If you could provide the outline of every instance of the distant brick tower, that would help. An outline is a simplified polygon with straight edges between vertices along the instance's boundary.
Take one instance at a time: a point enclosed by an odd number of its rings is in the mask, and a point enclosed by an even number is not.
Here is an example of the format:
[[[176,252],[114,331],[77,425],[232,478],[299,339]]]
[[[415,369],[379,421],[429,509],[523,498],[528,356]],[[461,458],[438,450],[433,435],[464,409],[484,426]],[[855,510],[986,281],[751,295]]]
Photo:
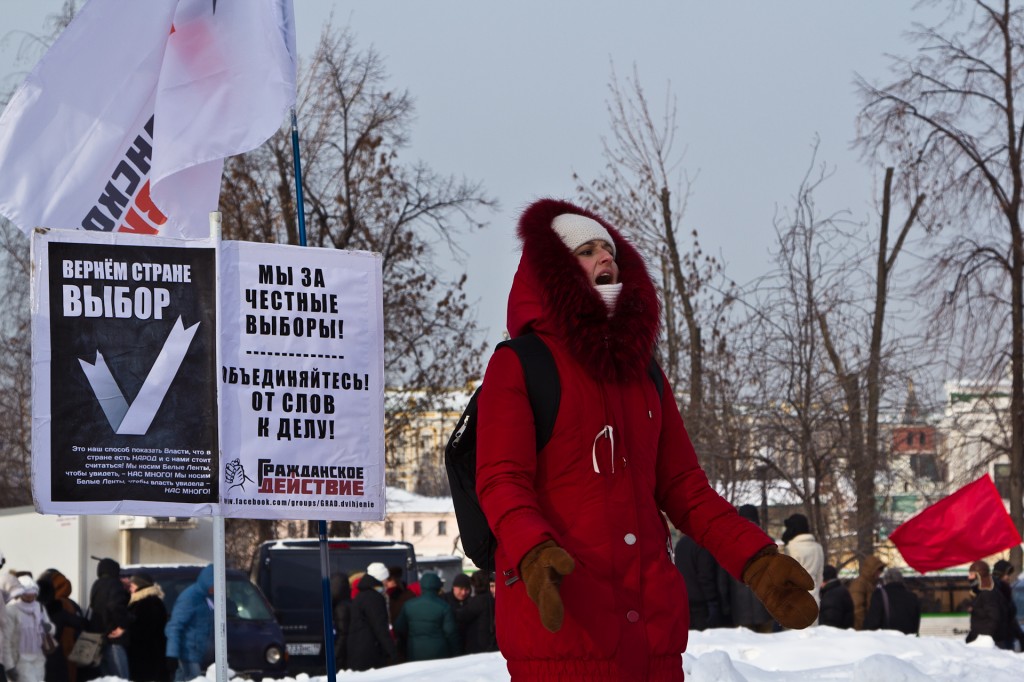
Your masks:
[[[935,426],[927,423],[921,411],[912,380],[908,384],[908,393],[900,424],[893,426],[891,432],[893,458],[907,458],[910,470],[915,478],[938,482],[943,479],[942,473],[937,454],[938,445],[937,440],[938,433]]]

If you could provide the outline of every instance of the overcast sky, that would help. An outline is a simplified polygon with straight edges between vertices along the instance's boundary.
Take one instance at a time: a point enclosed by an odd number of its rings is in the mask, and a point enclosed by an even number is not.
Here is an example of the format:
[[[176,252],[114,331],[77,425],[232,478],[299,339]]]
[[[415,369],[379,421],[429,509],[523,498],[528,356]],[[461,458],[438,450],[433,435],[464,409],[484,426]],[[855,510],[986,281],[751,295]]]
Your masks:
[[[393,88],[408,90],[417,102],[417,117],[406,159],[422,159],[439,171],[478,180],[501,202],[501,211],[487,217],[489,228],[464,241],[472,254],[468,285],[491,343],[501,340],[507,292],[519,257],[513,228],[520,209],[541,196],[573,197],[573,171],[590,180],[602,172],[601,139],[609,131],[606,105],[612,63],[622,78],[636,66],[651,103],[659,108],[669,84],[678,101],[678,148],[687,152],[682,167],[696,179],[685,218],[686,228],[699,230],[704,247],[724,259],[729,276],[742,284],[768,270],[774,215],[789,204],[810,163],[813,140],[820,136],[818,159],[836,170],[817,196],[824,214],[847,209],[857,221],[871,220],[878,173],[860,162],[850,147],[858,104],[852,83],[856,72],[871,80],[887,80],[887,53],[908,54],[911,48],[904,35],[914,21],[931,22],[938,14],[903,0],[742,0],[690,2],[675,0],[523,0],[513,3],[449,0],[431,2],[294,0],[299,50],[305,56],[313,50],[322,25],[333,11],[336,25],[350,24],[360,48],[372,45],[385,59]],[[40,33],[46,15],[60,7],[61,0],[0,1],[0,74],[8,85],[32,64],[14,64],[21,31]]]

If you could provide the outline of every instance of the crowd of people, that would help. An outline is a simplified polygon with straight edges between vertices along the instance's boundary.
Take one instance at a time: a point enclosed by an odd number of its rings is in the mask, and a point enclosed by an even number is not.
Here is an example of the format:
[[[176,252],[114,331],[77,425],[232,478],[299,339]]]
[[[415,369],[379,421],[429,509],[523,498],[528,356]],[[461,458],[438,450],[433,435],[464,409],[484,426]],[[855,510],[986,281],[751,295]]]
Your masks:
[[[0,630],[0,682],[83,682],[107,675],[137,682],[165,682],[191,680],[204,674],[203,663],[213,637],[213,565],[204,566],[193,584],[179,594],[170,613],[165,606],[163,589],[145,572],[122,577],[120,564],[111,558],[99,559],[86,613],[72,597],[72,582],[57,569],[50,569],[35,577],[28,571],[3,570],[0,580]],[[331,579],[335,633],[335,658],[338,669],[365,670],[406,661],[417,661],[498,650],[494,622],[494,577],[483,572],[456,575],[446,592],[437,573],[425,572],[414,585],[405,585],[402,569],[372,562],[364,571],[348,576],[336,573]],[[102,652],[96,665],[76,664],[75,645],[83,631],[102,634]],[[7,564],[0,552],[0,570]]]
[[[401,567],[374,562],[363,572],[347,576],[335,573],[331,579],[335,632],[335,658],[338,669],[365,670],[407,661],[420,661],[499,650],[495,633],[494,576],[479,571],[470,576],[462,572],[455,576],[449,589],[445,590],[440,577],[434,572],[424,572],[415,584],[405,585]]]
[[[167,645],[165,630],[168,620],[161,589],[146,574],[136,574],[130,579],[121,579],[119,563],[106,557],[98,562],[95,580],[89,590],[89,608],[85,612],[72,596],[73,584],[60,570],[50,568],[35,577],[28,571],[5,570],[0,578],[0,598],[7,606],[0,614],[0,682],[84,682],[104,675],[143,682],[168,682],[175,672],[167,670],[165,654]],[[76,645],[81,634],[86,632],[102,634],[101,654],[97,665],[76,662]],[[0,553],[0,569],[6,565],[6,558]]]
[[[841,580],[836,566],[824,563],[824,550],[811,533],[807,516],[797,513],[784,520],[783,550],[795,558],[815,579],[817,588],[811,592],[820,606],[817,624],[846,629],[867,630],[891,629],[912,635],[920,634],[922,610],[921,598],[905,584],[903,570],[888,566],[875,554],[860,559],[858,576],[846,581]],[[697,630],[716,627],[746,627],[758,632],[769,632],[780,629],[747,588],[720,568],[709,552],[684,535],[675,546],[675,561],[687,585],[691,628]],[[978,559],[969,566],[966,584],[970,591],[968,643],[985,634],[1000,648],[1024,652],[1024,636],[1012,594],[1014,568],[1009,561],[999,560],[990,568],[987,562]],[[740,514],[755,524],[759,523],[756,506],[744,505],[739,508]]]
[[[165,682],[197,678],[213,631],[213,566],[208,564],[175,602],[171,614],[165,609],[162,588],[143,572],[122,579],[118,562],[108,558],[99,560],[86,614],[72,597],[72,582],[56,568],[34,577],[26,571],[4,570],[0,579],[0,598],[7,607],[0,612],[0,682],[85,682],[96,677],[111,676],[138,681]],[[498,650],[495,623],[495,575],[484,572],[456,574],[447,590],[438,574],[426,571],[414,585],[404,583],[402,568],[375,562],[353,575],[335,574],[331,579],[337,669],[366,670],[408,661],[418,661]],[[916,636],[920,630],[922,608],[920,598],[905,584],[903,573],[872,554],[861,559],[858,576],[844,583],[834,565],[827,564],[803,514],[786,518],[782,547],[816,579],[813,597],[819,604],[819,625],[858,630],[891,629]],[[745,627],[760,633],[781,629],[749,587],[723,570],[707,550],[685,535],[676,543],[674,558],[687,586],[691,628]],[[981,559],[971,564],[967,576],[971,593],[968,642],[987,634],[1000,648],[1024,650],[1024,638],[1012,597],[1013,565],[1003,559],[990,565]],[[78,666],[69,658],[81,631],[105,635],[99,666]],[[746,504],[737,510],[743,517],[758,525],[757,508]],[[7,559],[0,552],[0,570]]]

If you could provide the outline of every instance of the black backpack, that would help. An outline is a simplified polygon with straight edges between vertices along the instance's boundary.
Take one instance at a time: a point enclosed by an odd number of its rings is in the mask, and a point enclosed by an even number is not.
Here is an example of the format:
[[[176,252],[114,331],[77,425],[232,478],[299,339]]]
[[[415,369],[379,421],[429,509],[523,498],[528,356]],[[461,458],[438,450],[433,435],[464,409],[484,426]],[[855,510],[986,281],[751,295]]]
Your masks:
[[[494,560],[497,541],[482,510],[476,491],[476,444],[477,400],[481,388],[477,387],[449,439],[445,451],[445,464],[463,548],[467,556],[480,570],[491,572],[495,570]],[[548,347],[536,334],[530,333],[499,343],[494,350],[507,346],[515,351],[522,365],[526,387],[534,418],[536,437],[536,451],[540,452],[550,439],[559,408],[560,396],[560,383],[556,364]],[[647,370],[661,398],[663,391],[662,374],[653,358]]]

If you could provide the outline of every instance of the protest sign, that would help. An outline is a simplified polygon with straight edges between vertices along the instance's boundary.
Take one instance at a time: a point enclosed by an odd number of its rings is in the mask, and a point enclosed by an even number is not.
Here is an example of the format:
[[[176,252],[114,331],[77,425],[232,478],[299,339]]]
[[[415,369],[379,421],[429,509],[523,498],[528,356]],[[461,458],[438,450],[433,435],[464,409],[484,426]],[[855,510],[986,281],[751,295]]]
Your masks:
[[[384,518],[382,259],[377,254],[240,242],[158,239],[129,234],[37,229],[33,235],[33,497],[41,513],[182,516],[220,515],[243,518],[377,520]]]
[[[38,510],[44,513],[170,515],[210,515],[219,498],[216,381],[216,255],[211,240],[161,240],[126,234],[37,229],[33,234],[33,342],[33,496]]]
[[[226,241],[221,246],[221,376],[223,472],[223,515],[250,518],[297,518],[379,520],[384,518],[383,374],[382,260],[378,254]]]

